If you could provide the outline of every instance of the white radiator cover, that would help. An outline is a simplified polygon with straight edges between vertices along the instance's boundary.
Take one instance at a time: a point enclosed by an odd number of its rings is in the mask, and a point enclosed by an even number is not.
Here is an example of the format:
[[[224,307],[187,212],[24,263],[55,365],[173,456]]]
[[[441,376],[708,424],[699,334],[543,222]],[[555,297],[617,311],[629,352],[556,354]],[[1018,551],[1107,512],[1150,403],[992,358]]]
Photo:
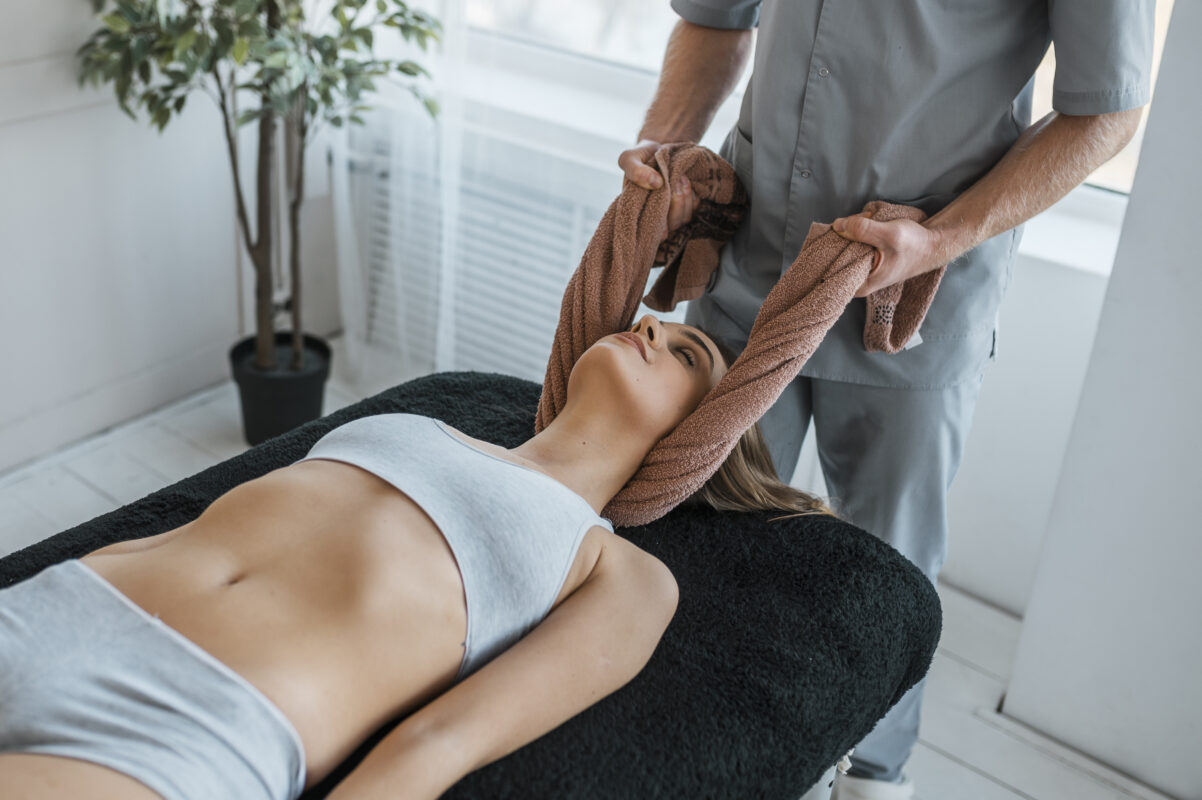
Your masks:
[[[351,185],[368,315],[365,344],[384,355],[404,380],[437,371],[472,370],[509,374],[542,383],[551,350],[564,290],[601,218],[623,187],[616,156],[626,144],[612,141],[613,167],[606,167],[582,154],[550,151],[539,139],[556,139],[544,121],[469,101],[464,104],[461,146],[456,160],[429,118],[394,110],[375,112],[367,125],[350,131]],[[444,339],[450,363],[438,364],[439,338]],[[675,311],[659,317],[682,321],[686,305]],[[572,142],[576,134],[566,128],[557,136],[560,142]],[[447,225],[455,226],[447,247]],[[524,136],[538,127],[537,138]]]

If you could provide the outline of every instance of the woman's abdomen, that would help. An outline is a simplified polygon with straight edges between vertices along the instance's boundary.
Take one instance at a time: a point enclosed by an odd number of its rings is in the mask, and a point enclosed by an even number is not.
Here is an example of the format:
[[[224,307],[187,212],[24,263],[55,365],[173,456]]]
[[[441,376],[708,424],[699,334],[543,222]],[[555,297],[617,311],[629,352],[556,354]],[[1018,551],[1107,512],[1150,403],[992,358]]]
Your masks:
[[[310,771],[331,769],[386,720],[428,701],[451,685],[462,658],[467,616],[461,579],[449,547],[433,523],[405,494],[362,470],[335,462],[310,460],[238,486],[217,500],[179,536],[151,549],[125,554],[87,556],[83,560],[130,599],[240,674],[273,701],[295,726],[305,744]]]

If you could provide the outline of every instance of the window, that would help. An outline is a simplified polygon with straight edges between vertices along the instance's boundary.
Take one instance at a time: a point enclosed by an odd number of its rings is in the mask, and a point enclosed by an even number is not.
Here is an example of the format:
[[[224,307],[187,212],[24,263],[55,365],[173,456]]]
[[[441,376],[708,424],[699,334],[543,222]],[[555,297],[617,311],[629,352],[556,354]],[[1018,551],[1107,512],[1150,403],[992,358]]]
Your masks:
[[[635,0],[579,0],[567,5],[561,0],[466,0],[465,18],[467,25],[499,32],[545,46],[565,50],[659,73],[661,69],[666,45],[672,29],[680,18],[669,6],[668,0],[646,3]]]

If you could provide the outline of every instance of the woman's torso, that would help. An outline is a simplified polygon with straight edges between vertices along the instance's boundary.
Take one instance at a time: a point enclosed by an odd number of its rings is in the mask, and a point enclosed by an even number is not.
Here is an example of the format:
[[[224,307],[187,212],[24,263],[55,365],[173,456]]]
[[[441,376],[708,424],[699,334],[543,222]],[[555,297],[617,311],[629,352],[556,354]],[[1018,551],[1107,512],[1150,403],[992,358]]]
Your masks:
[[[307,788],[319,781],[383,723],[421,707],[452,685],[464,655],[466,609],[463,583],[451,549],[434,521],[406,494],[370,472],[342,462],[317,459],[295,463],[238,486],[219,498],[175,537],[147,550],[118,554],[90,554],[80,559],[132,600],[236,671],[273,701],[295,726],[306,749]],[[572,593],[592,571],[611,532],[596,525],[585,534],[552,609]],[[454,433],[483,451],[517,463],[507,450]]]

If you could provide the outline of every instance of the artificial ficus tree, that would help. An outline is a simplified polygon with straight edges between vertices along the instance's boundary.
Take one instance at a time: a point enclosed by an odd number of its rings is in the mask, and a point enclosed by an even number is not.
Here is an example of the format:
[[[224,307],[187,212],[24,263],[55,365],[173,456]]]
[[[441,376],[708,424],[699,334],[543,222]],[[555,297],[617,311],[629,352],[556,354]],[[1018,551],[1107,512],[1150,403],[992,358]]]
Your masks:
[[[90,0],[103,25],[76,51],[78,85],[112,82],[120,109],[136,120],[132,107],[143,106],[160,134],[174,114],[179,115],[193,89],[207,92],[218,106],[232,170],[238,224],[255,269],[256,369],[269,370],[276,366],[271,267],[273,260],[272,220],[276,215],[271,188],[275,179],[275,130],[277,118],[290,128],[297,145],[288,200],[291,294],[286,306],[292,313],[292,371],[302,367],[299,224],[304,187],[304,151],[324,124],[363,123],[361,97],[374,89],[374,79],[399,73],[415,78],[431,74],[415,61],[374,58],[372,31],[381,27],[397,29],[406,41],[415,41],[425,53],[429,39],[440,41],[441,24],[433,17],[398,0],[208,0]],[[256,171],[256,222],[252,233],[239,172],[235,131],[256,119],[259,125]],[[413,82],[405,86],[435,118],[439,106]],[[259,104],[238,114],[235,103],[237,90],[252,91]],[[326,12],[305,6],[329,6]]]

